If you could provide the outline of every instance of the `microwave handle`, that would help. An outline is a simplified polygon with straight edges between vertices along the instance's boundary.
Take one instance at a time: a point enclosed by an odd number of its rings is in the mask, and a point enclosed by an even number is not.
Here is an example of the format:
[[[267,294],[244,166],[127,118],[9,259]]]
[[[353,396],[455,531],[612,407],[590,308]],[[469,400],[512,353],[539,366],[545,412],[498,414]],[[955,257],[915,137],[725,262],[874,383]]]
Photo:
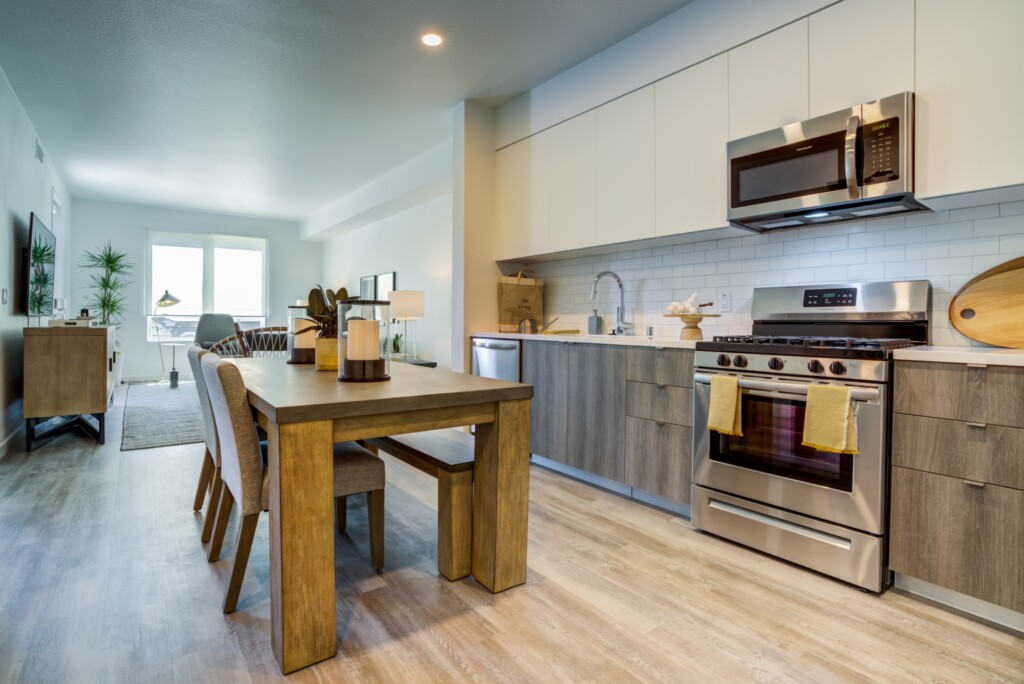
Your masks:
[[[850,199],[860,199],[860,190],[857,181],[857,161],[856,157],[857,135],[860,124],[860,118],[857,114],[848,118],[845,142],[845,175]]]

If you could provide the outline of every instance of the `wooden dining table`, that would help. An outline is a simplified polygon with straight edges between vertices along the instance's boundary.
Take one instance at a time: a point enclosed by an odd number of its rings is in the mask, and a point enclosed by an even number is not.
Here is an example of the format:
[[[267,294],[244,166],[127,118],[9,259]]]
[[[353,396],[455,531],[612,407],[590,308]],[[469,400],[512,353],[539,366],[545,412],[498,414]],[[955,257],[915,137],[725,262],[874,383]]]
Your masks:
[[[290,365],[281,358],[232,359],[240,369],[258,424],[267,431],[269,444],[271,639],[276,659],[285,674],[334,656],[337,650],[333,488],[333,443],[476,424],[472,528],[472,576],[495,594],[526,582],[526,572],[531,386],[393,362],[389,381],[362,383],[339,382],[335,371],[316,371],[312,365]]]

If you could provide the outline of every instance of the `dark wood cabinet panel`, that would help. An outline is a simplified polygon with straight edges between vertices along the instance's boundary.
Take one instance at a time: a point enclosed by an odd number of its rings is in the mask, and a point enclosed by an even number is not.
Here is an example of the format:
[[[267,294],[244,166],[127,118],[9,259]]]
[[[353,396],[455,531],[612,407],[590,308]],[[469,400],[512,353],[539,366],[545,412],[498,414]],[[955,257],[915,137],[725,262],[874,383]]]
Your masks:
[[[692,404],[693,392],[691,388],[627,381],[626,386],[626,415],[656,421],[660,421],[685,426],[692,426]]]
[[[628,348],[626,380],[683,387],[692,387],[693,379],[693,364],[694,354],[692,350],[652,347]]]
[[[690,428],[663,422],[626,417],[626,443],[625,482],[631,486],[683,504],[690,504],[692,457],[692,432]]]
[[[523,382],[534,386],[534,394],[531,406],[531,453],[561,462],[566,462],[568,363],[567,347],[565,343],[527,341],[523,342],[522,370]]]
[[[965,479],[1024,490],[1024,430],[981,423],[972,424],[949,420],[895,413],[893,423],[893,444],[892,453],[893,465]]]
[[[895,364],[894,385],[894,411],[901,413],[1024,428],[1024,368],[1000,366],[974,366],[963,364],[900,361]]]
[[[893,467],[890,551],[890,569],[1017,611],[1024,611],[1024,506],[1024,492],[994,485],[976,486],[960,479],[898,467]]]
[[[625,382],[626,350],[621,347],[593,344],[568,344],[568,419],[565,463],[588,472],[620,482],[624,479]]]

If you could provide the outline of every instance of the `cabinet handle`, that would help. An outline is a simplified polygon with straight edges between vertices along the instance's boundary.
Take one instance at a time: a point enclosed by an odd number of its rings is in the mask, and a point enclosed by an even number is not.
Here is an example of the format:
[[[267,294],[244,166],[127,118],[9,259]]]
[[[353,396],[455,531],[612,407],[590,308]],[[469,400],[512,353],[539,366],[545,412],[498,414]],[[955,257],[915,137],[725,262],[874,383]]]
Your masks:
[[[979,428],[983,429],[987,428],[987,424],[983,423],[975,422],[968,422],[965,424],[969,427],[975,428]]]
[[[653,348],[656,350],[654,351],[664,351],[665,349],[665,347],[657,346]]]
[[[111,357],[108,361],[108,372],[112,372],[113,368],[113,358]]]
[[[986,369],[987,368],[987,364],[968,363],[965,365],[970,368]]]
[[[664,427],[665,423],[664,421],[655,421],[656,426],[660,427]]]
[[[964,480],[964,484],[968,486],[981,489],[985,487],[985,483],[976,481]]]
[[[657,383],[656,384],[656,388],[661,389],[665,389],[666,385],[665,384]]]

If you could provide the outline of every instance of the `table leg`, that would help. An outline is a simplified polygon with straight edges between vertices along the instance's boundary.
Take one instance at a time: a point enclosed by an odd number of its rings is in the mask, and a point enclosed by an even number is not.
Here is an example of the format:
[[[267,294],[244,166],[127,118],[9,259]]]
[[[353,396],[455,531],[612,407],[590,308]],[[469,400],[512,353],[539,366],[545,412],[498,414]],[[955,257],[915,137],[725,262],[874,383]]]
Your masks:
[[[271,625],[273,650],[282,672],[286,674],[334,656],[337,648],[335,575],[334,570],[333,441],[331,420],[280,425],[271,424],[268,430],[269,448]]]
[[[476,425],[475,463],[474,468],[472,572],[477,581],[494,593],[522,584],[526,579],[530,437],[530,399],[498,402],[494,423]]]

